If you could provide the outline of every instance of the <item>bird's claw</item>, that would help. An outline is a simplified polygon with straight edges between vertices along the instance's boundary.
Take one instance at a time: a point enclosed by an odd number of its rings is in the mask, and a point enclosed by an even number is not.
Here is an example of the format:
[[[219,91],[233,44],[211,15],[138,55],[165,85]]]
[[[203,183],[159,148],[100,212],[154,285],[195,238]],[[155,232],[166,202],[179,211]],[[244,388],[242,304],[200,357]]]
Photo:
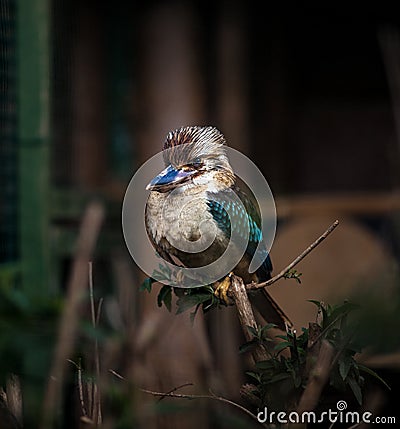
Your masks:
[[[231,305],[233,301],[229,298],[228,293],[229,289],[231,285],[231,277],[233,273],[230,273],[229,275],[224,278],[221,282],[217,283],[216,282],[216,287],[214,293],[223,303],[227,305]]]

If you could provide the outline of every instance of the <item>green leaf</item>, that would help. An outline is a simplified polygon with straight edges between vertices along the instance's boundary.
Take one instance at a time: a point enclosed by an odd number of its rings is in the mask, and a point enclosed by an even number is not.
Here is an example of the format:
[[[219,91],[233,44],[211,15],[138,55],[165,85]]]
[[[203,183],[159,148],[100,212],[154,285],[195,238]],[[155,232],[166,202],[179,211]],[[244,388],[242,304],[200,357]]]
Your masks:
[[[299,373],[293,372],[292,375],[294,386],[295,388],[299,388],[300,387],[302,383],[302,379]]]
[[[263,338],[268,340],[270,338],[267,338],[268,332],[269,330],[273,328],[277,328],[277,325],[273,323],[269,323],[263,326],[262,325],[261,331],[261,335]]]
[[[269,380],[264,384],[272,384],[281,381],[291,378],[291,375],[288,373],[279,373],[277,374],[276,374]]]
[[[210,293],[211,295],[215,296],[215,291],[213,287],[214,286],[208,285],[206,285],[201,288],[206,292]]]
[[[321,301],[315,300],[308,300],[308,302],[310,302],[317,306],[319,311],[323,312],[322,313],[322,328],[325,328],[327,324],[327,320],[328,316],[327,311],[325,307]]]
[[[347,382],[353,393],[356,399],[360,406],[362,403],[362,394],[360,386],[354,377],[349,377],[347,380]]]
[[[288,335],[276,335],[275,338],[279,338],[285,340],[285,341],[289,341],[289,339]]]
[[[300,278],[302,275],[303,274],[294,269],[290,270],[289,270],[284,274],[284,278],[287,279],[292,279],[292,278],[296,280],[299,284],[301,284],[301,280]]]
[[[275,366],[274,362],[270,359],[271,360],[260,361],[256,363],[256,367],[261,370],[270,370],[275,368]]]
[[[165,274],[169,279],[170,277],[172,272],[169,266],[160,263],[159,266],[160,271]]]
[[[160,291],[157,297],[157,303],[159,307],[161,307],[163,303],[169,311],[171,311],[172,295],[172,288],[169,286],[163,286],[160,290]]]
[[[184,295],[179,298],[177,302],[177,304],[178,308],[176,314],[180,314],[186,311],[191,308],[203,303],[211,299],[211,298],[210,294],[206,293],[195,293],[197,294],[189,295]]]
[[[243,344],[239,347],[239,353],[242,354],[254,349],[258,344],[257,338]]]
[[[282,341],[275,346],[273,350],[276,352],[279,352],[285,349],[286,348],[291,346],[292,344],[286,341]]]
[[[246,374],[254,379],[258,382],[260,383],[261,381],[261,375],[258,373],[251,371],[246,371],[245,374]]]
[[[216,297],[213,292],[213,294],[208,297],[210,297],[209,301],[206,300],[203,305],[203,312],[205,313],[215,306],[218,305],[219,301],[219,298]]]
[[[152,288],[152,284],[154,281],[155,280],[150,277],[149,277],[144,280],[139,289],[141,291],[146,291],[150,293]]]
[[[378,380],[389,390],[391,390],[391,387],[387,384],[385,380],[380,377],[376,372],[369,368],[361,364],[358,364],[358,369],[372,376]]]
[[[359,306],[355,304],[348,302],[346,302],[342,304],[331,308],[329,313],[327,322],[330,323],[334,322],[339,320],[348,314],[352,311],[358,308],[359,308]]]
[[[165,276],[165,274],[157,270],[154,270],[152,274],[152,277],[157,281],[161,282],[161,283],[166,280],[169,280],[169,278]]]
[[[259,332],[257,328],[250,326],[246,326],[246,327],[249,332],[253,337],[258,338],[259,336]]]
[[[198,304],[195,308],[195,310],[194,311],[190,313],[190,321],[192,326],[193,326],[195,318],[196,315],[199,309],[201,304]]]
[[[343,356],[339,361],[339,373],[343,380],[345,380],[354,361],[350,356]]]

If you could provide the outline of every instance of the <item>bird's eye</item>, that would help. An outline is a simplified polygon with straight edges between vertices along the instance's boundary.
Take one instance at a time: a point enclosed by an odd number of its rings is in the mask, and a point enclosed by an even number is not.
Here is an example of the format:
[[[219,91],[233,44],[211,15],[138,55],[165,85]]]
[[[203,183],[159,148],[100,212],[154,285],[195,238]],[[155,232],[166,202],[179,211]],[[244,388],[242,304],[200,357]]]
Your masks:
[[[194,168],[198,168],[204,165],[203,164],[203,163],[200,158],[196,158],[196,160],[195,158],[191,164],[191,166],[196,167]]]

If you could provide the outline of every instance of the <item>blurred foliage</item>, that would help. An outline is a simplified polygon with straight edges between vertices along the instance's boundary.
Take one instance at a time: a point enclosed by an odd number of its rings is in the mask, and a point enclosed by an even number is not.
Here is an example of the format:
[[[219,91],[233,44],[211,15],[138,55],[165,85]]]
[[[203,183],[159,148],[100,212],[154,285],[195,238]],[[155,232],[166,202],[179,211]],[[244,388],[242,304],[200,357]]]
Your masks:
[[[309,376],[307,368],[309,333],[309,328],[302,328],[302,333],[298,337],[295,330],[289,332],[285,335],[276,335],[281,341],[275,345],[269,331],[275,325],[270,324],[257,328],[247,327],[254,338],[241,347],[241,352],[249,351],[255,347],[261,345],[271,357],[265,361],[257,362],[255,370],[246,373],[251,377],[256,388],[254,392],[258,398],[260,408],[268,405],[271,409],[282,410],[282,404],[286,404],[287,409],[297,402],[305,387]],[[362,394],[365,382],[365,373],[376,378],[388,388],[390,387],[372,370],[358,363],[355,359],[355,355],[361,352],[361,345],[354,335],[354,328],[348,320],[349,313],[359,307],[349,302],[333,306],[317,301],[311,300],[317,306],[321,321],[317,324],[321,331],[313,342],[327,340],[334,348],[334,356],[332,369],[330,373],[329,386],[338,394],[345,394],[350,391],[361,406],[362,402]],[[289,350],[288,356],[281,355],[283,350]]]
[[[392,273],[383,273],[378,280],[374,280],[366,281],[356,289],[356,290],[350,298],[360,304],[361,309],[353,320],[357,337],[362,344],[369,348],[367,352],[381,354],[398,352],[400,347],[400,341],[397,334],[400,330],[400,276],[398,272]]]
[[[60,299],[54,298],[29,298],[23,291],[13,287],[0,287],[0,363],[0,379],[3,384],[7,373],[22,374],[26,377],[43,380],[48,371],[51,352],[54,343],[56,331],[56,323],[62,307]]]
[[[23,386],[25,423],[29,425],[35,423],[42,408],[43,389],[46,383],[56,337],[58,321],[63,309],[63,299],[59,296],[28,295],[20,288],[15,280],[15,272],[11,271],[0,279],[0,386],[5,384],[7,377],[11,374],[18,374]],[[339,305],[331,305],[318,301],[311,301],[318,309],[319,340],[328,340],[336,352],[329,382],[329,394],[352,395],[357,403],[362,403],[363,393],[368,380],[373,377],[387,387],[386,383],[372,370],[358,363],[355,358],[366,346],[381,351],[394,351],[398,346],[398,337],[392,334],[400,328],[398,315],[400,310],[399,290],[395,288],[390,298],[380,292],[379,287],[365,286],[364,293],[356,296],[362,305],[356,305],[347,301]],[[239,353],[246,353],[261,345],[269,353],[269,359],[257,363],[253,370],[248,372],[260,407],[267,405],[272,409],[281,410],[284,402],[288,408],[297,402],[307,382],[306,366],[309,349],[308,343],[310,334],[309,328],[303,328],[299,336],[295,330],[275,338],[271,337],[273,323],[258,328],[248,327],[252,339],[241,346]],[[120,349],[125,349],[128,342],[126,334],[111,323],[109,309],[102,314],[100,326],[93,326],[89,316],[80,322],[79,338],[83,340],[79,342],[74,359],[80,359],[83,383],[96,383],[90,354],[94,343],[98,342],[101,351],[118,342]],[[157,304],[173,311],[173,294],[176,294],[176,314],[191,310],[192,321],[199,309],[206,311],[227,305],[216,297],[212,285],[189,289],[161,286],[157,298]],[[125,429],[131,426],[136,417],[132,406],[138,391],[126,381],[112,380],[101,388],[105,415],[113,418],[115,428]],[[159,269],[153,279],[146,279],[140,288],[144,291],[151,291],[154,282],[170,274]],[[164,412],[161,408],[153,409],[155,415],[178,411],[167,404]],[[300,273],[293,271],[286,276],[300,282]],[[72,383],[76,395],[78,391],[76,369],[72,369],[75,379]],[[75,413],[79,416],[79,407],[76,403]],[[66,383],[72,382],[68,377]]]
[[[1,281],[0,286],[0,386],[4,386],[7,378],[11,373],[19,376],[24,387],[25,420],[29,422],[36,421],[42,406],[43,391],[51,360],[55,339],[58,318],[62,308],[62,301],[54,297],[31,297],[8,281]]]

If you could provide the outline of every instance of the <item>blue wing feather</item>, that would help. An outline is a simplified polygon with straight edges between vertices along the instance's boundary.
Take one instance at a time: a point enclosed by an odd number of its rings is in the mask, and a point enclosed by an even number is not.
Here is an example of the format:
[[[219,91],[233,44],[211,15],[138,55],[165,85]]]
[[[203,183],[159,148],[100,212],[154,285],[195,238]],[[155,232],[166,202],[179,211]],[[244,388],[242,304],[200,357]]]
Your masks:
[[[254,203],[250,198],[243,190],[236,185],[229,190],[210,194],[207,202],[209,210],[218,226],[219,229],[223,231],[227,238],[229,239],[231,235],[231,220],[236,233],[245,233],[246,223],[247,223],[249,230],[248,244],[245,253],[252,259],[260,242],[262,243],[263,239],[261,227],[261,220],[260,211],[257,203],[253,197]],[[271,260],[266,247],[262,245],[258,251],[256,257],[261,259],[263,262],[256,272],[259,281],[263,281],[267,280],[271,277],[272,265]],[[244,204],[240,204],[230,197],[232,189]],[[229,219],[228,211],[231,215],[231,219]]]

